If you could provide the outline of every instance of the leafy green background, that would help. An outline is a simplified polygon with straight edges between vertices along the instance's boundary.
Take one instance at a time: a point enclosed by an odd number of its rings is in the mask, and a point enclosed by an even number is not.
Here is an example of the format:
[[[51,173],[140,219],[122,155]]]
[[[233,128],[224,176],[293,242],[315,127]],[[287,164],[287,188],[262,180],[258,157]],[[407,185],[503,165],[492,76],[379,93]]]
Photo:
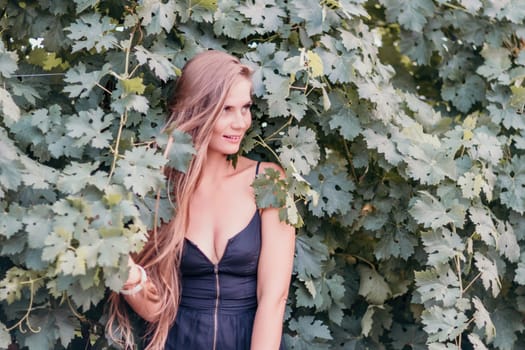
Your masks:
[[[118,290],[126,276],[125,255],[142,247],[146,232],[156,221],[171,216],[161,169],[166,163],[183,170],[193,151],[187,135],[175,133],[176,151],[163,158],[167,135],[161,134],[172,83],[188,58],[209,47],[231,52],[256,69],[254,125],[243,147],[248,156],[282,163],[288,178],[280,182],[272,172],[254,184],[260,205],[283,204],[282,217],[299,226],[293,279],[285,321],[285,341],[290,349],[525,349],[525,249],[525,118],[525,3],[520,0],[375,0],[256,0],[252,1],[174,0],[52,0],[22,1],[0,0],[0,321],[0,350],[14,343],[30,349],[110,348],[104,335],[105,301],[109,289]],[[153,215],[157,191],[161,197],[159,216]]]

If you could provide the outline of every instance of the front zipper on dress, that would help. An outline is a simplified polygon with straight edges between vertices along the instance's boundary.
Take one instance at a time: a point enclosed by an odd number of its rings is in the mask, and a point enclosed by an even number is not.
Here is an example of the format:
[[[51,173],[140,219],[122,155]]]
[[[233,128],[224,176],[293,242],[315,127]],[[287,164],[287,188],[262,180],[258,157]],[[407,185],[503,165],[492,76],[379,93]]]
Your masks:
[[[214,271],[216,282],[216,298],[215,302],[214,319],[214,325],[213,346],[213,350],[216,350],[217,337],[218,329],[218,308],[219,304],[220,288],[218,270],[218,264],[214,264]]]

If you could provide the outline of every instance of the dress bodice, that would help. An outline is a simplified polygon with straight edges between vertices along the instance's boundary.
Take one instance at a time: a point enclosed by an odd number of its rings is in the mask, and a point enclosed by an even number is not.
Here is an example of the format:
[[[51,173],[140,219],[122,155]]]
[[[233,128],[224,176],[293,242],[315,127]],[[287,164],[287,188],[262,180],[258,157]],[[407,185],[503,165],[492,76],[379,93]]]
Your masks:
[[[257,209],[247,226],[228,240],[224,253],[219,262],[214,265],[192,240],[185,239],[181,263],[182,290],[181,305],[199,309],[214,309],[218,300],[218,309],[235,311],[255,307],[257,303],[256,299],[257,269],[261,245],[261,218]]]

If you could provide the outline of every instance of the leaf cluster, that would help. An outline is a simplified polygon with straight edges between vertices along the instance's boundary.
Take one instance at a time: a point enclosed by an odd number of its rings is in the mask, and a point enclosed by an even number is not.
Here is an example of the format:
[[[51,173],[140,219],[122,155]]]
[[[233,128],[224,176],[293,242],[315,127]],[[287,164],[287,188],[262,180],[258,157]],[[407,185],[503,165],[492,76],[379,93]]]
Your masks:
[[[167,165],[183,171],[194,153],[190,135],[170,130],[174,145],[166,152],[168,135],[164,128],[171,88],[184,63],[198,52],[211,48],[229,51],[254,68],[253,126],[243,144],[243,152],[250,157],[279,163],[285,171],[284,179],[274,170],[261,175],[253,184],[259,207],[280,207],[282,217],[298,227],[294,272],[283,335],[289,349],[437,349],[460,348],[509,350],[523,348],[525,277],[525,138],[524,108],[525,104],[525,5],[520,1],[459,0],[455,1],[411,0],[266,0],[234,1],[116,0],[0,1],[0,350],[14,342],[30,349],[108,348],[104,333],[104,302],[109,290],[118,290],[126,278],[126,256],[141,249],[150,229],[173,214],[163,169]]]

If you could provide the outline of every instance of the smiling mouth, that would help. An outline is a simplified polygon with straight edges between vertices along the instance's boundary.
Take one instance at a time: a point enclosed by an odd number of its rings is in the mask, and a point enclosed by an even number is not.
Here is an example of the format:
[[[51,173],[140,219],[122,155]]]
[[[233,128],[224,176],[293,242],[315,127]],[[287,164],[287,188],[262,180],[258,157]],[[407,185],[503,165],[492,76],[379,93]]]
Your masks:
[[[241,138],[241,136],[225,135],[223,137],[231,141],[239,141]]]

